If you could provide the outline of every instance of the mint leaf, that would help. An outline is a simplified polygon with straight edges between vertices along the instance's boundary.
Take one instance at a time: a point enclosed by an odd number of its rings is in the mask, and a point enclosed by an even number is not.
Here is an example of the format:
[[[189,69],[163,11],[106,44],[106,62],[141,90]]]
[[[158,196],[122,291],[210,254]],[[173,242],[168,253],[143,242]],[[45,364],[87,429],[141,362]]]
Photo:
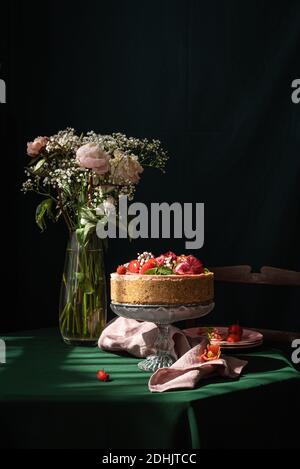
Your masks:
[[[172,269],[168,267],[162,266],[157,269],[157,274],[160,275],[168,275],[172,274]]]
[[[157,267],[149,269],[148,270],[144,272],[144,274],[149,275],[168,275],[172,274],[172,269],[168,268],[170,267],[160,266],[162,267]]]
[[[158,270],[155,266],[155,268],[148,269],[148,270],[144,272],[144,274],[149,275],[155,275],[157,274],[157,270]]]

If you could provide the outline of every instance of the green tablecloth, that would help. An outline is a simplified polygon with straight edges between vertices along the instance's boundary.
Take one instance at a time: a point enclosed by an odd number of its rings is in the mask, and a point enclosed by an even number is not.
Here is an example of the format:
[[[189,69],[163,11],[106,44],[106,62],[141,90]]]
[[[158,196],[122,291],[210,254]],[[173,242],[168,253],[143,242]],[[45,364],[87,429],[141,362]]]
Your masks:
[[[5,336],[7,351],[7,363],[0,365],[0,446],[10,448],[182,448],[208,448],[295,447],[297,440],[293,427],[299,417],[300,373],[295,370],[280,351],[263,347],[240,355],[249,361],[242,377],[238,380],[213,379],[201,382],[197,389],[154,394],[150,393],[147,386],[149,375],[137,369],[138,359],[100,351],[96,348],[71,347],[63,343],[57,330],[45,329]],[[108,383],[98,381],[95,376],[97,370],[104,368],[113,379]]]

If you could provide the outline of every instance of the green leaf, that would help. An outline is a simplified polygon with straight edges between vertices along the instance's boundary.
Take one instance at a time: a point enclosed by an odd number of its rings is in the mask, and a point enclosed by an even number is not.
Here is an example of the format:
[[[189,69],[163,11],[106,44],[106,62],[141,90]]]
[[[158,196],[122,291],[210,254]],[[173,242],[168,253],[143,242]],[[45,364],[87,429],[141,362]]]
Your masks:
[[[44,218],[46,214],[47,214],[49,218],[53,219],[52,209],[53,199],[49,198],[41,202],[36,209],[35,218],[37,224],[43,232],[46,227],[46,223]]]
[[[81,290],[86,294],[93,294],[94,292],[93,284],[92,283],[89,277],[84,274],[85,273],[79,272],[77,274],[76,272],[76,277]]]
[[[85,280],[83,284],[83,287],[85,294],[92,294],[94,293],[94,289],[91,281],[88,277],[85,277]]]
[[[149,269],[144,273],[147,275],[168,275],[172,274],[172,269],[168,267],[162,266],[161,267],[157,267]]]
[[[85,220],[83,221],[85,222],[92,223],[96,224],[98,222],[98,218],[90,209],[86,208],[82,208],[80,212],[81,219]]]
[[[83,283],[85,277],[83,273],[82,272],[78,272],[74,275],[76,275],[76,280],[77,278],[78,283]]]
[[[76,229],[76,234],[77,240],[80,245],[83,245],[84,244],[83,239],[84,232],[84,228],[80,228]]]
[[[88,240],[89,235],[96,229],[96,225],[93,223],[87,223],[85,226],[76,230],[76,234],[78,243],[82,246],[85,246]]]
[[[157,274],[162,275],[171,275],[173,272],[171,268],[163,266],[162,266],[158,268],[157,273]]]
[[[157,270],[158,270],[155,266],[155,268],[148,269],[148,270],[144,272],[144,274],[149,275],[155,275],[157,274]]]
[[[95,223],[88,223],[84,226],[83,241],[85,242],[90,234],[94,231],[96,227]]]
[[[37,164],[35,166],[33,170],[33,173],[38,173],[39,171],[42,167],[46,161],[45,159],[40,159],[42,160],[39,160]]]

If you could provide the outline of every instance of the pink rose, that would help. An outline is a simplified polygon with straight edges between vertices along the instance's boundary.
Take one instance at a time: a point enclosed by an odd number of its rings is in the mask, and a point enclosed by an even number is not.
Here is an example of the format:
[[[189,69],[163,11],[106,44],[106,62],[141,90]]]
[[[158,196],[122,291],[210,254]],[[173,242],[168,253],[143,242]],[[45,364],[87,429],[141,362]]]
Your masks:
[[[188,257],[187,255],[187,259],[191,269],[193,270],[194,274],[199,274],[204,272],[204,270],[202,262],[194,256],[193,255],[189,255]]]
[[[43,136],[45,137],[38,137],[32,142],[28,142],[27,145],[27,155],[31,156],[29,157],[34,157],[38,156],[41,152],[43,150],[44,150],[49,139],[48,138],[48,137]]]
[[[124,154],[117,149],[114,153],[114,158],[111,159],[110,163],[111,169],[111,173],[116,184],[122,184],[125,182],[136,184],[140,181],[140,175],[143,171],[143,168],[139,162],[137,156],[133,155],[128,155]]]
[[[176,260],[177,259],[177,255],[173,252],[171,251],[166,252],[164,255],[163,253],[164,257],[171,257],[172,260]]]
[[[98,175],[102,175],[106,173],[109,169],[109,156],[102,150],[100,148],[97,144],[93,143],[87,143],[79,148],[76,153],[76,159],[79,166],[90,169],[93,169]]]
[[[158,264],[158,266],[160,266],[164,265],[166,259],[170,259],[172,261],[176,261],[177,257],[177,255],[171,251],[169,251],[164,254],[163,254],[156,258],[156,260]]]
[[[175,267],[174,271],[175,273],[180,275],[189,274],[193,274],[194,272],[192,271],[190,266],[188,262],[181,262]]]
[[[204,269],[201,261],[196,258],[195,256],[189,255],[190,256],[186,256],[185,260],[177,265],[174,270],[175,273],[180,275],[189,274],[200,274],[204,272]]]

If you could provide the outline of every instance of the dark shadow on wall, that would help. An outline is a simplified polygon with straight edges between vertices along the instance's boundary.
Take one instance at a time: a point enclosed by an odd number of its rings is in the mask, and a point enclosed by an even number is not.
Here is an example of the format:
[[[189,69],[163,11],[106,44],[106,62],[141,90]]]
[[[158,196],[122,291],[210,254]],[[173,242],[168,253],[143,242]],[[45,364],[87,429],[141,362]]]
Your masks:
[[[171,155],[165,177],[151,171],[144,175],[135,199],[146,202],[160,201],[205,202],[205,246],[196,253],[208,265],[250,264],[257,271],[263,264],[300,270],[300,256],[298,236],[299,216],[300,133],[299,110],[291,101],[291,81],[300,76],[299,55],[298,51],[300,6],[298,1],[266,2],[156,0],[148,2],[114,0],[79,3],[53,1],[40,3],[38,9],[34,2],[10,2],[8,41],[4,42],[8,99],[5,115],[1,113],[1,129],[7,133],[9,144],[9,162],[14,161],[13,183],[9,180],[9,209],[10,231],[16,238],[12,251],[16,259],[7,263],[12,271],[9,277],[14,299],[8,313],[1,317],[0,328],[5,330],[57,325],[57,304],[66,237],[63,226],[52,226],[41,236],[34,222],[34,212],[40,198],[20,195],[26,142],[38,135],[48,135],[68,126],[74,126],[79,132],[93,129],[99,132],[121,131],[134,136],[159,137]],[[222,322],[238,313],[246,324],[295,329],[300,305],[295,293],[285,288],[269,289],[236,287],[235,292],[226,286],[218,288],[214,322]],[[119,263],[134,257],[137,251],[151,250],[157,253],[170,249],[184,252],[184,242],[180,240],[139,240],[133,243],[112,240],[107,258],[107,272],[114,270]]]

